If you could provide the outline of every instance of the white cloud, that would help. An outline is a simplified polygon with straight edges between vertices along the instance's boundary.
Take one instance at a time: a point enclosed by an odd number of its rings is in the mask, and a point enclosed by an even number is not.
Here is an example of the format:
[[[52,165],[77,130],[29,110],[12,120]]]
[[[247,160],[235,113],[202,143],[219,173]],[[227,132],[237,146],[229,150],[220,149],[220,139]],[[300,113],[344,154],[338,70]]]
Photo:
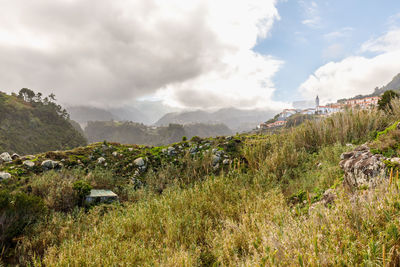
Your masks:
[[[318,93],[324,102],[335,101],[344,97],[351,97],[360,94],[366,94],[371,93],[376,86],[382,86],[389,82],[394,76],[400,72],[400,41],[397,31],[391,31],[386,34],[374,40],[370,40],[362,45],[362,51],[382,52],[374,57],[369,58],[361,56],[352,56],[338,62],[331,62],[321,67],[302,84],[299,89],[302,94],[307,97],[315,97]]]
[[[344,47],[342,44],[338,43],[334,43],[323,50],[322,55],[323,58],[326,59],[336,59],[344,54]]]
[[[305,19],[301,21],[303,22],[301,23],[312,28],[320,28],[321,26],[321,20],[320,13],[318,5],[315,1],[310,1],[300,0],[299,3],[302,6]]]
[[[368,41],[362,45],[361,50],[363,52],[388,52],[396,50],[400,50],[400,29],[393,29],[384,35],[378,38],[374,39],[372,39]]]
[[[243,107],[276,105],[271,99],[274,89],[272,77],[283,63],[277,59],[252,52],[258,38],[266,38],[275,20],[279,19],[275,0],[217,0],[121,0],[117,1],[99,0],[12,0],[0,0],[0,90],[16,90],[27,87],[47,93],[54,92],[60,100],[69,104],[124,104],[136,98],[152,95],[163,96],[165,102],[184,107],[193,106],[207,108],[231,105],[239,105]]]
[[[324,35],[325,40],[329,41],[333,41],[342,38],[347,37],[355,30],[351,27],[346,27],[342,28],[340,30],[331,32]]]

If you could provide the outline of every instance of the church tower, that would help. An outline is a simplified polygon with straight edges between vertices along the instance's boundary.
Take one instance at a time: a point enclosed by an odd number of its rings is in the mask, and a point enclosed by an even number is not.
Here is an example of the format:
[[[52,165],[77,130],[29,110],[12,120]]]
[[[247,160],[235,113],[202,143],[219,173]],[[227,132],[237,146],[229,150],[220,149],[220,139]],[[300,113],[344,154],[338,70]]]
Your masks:
[[[319,96],[317,95],[315,100],[316,110],[317,114],[319,111],[319,107],[320,103]]]

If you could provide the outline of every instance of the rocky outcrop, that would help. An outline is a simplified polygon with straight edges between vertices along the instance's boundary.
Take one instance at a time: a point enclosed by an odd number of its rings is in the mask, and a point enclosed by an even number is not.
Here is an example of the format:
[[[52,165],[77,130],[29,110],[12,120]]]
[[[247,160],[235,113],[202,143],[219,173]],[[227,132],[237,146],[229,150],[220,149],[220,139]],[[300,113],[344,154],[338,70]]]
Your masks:
[[[355,189],[359,188],[363,186],[367,186],[368,188],[373,187],[380,183],[385,176],[385,164],[382,162],[386,159],[381,155],[373,155],[367,145],[363,145],[358,147],[353,151],[344,153],[341,156],[341,160],[340,165],[344,172],[344,184],[351,189]]]
[[[12,160],[12,159],[9,153],[5,152],[1,154],[0,155],[0,163],[7,162],[11,162]]]
[[[6,180],[11,178],[11,175],[9,173],[5,172],[0,172],[0,181]]]
[[[46,160],[42,162],[41,165],[44,170],[48,170],[57,169],[61,167],[61,164],[57,161],[50,160]]]

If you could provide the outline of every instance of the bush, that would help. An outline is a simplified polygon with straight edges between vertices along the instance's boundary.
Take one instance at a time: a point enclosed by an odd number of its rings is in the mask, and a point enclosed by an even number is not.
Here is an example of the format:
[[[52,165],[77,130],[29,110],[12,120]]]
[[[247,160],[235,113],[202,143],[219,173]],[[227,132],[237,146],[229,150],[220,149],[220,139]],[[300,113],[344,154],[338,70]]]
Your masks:
[[[84,199],[90,192],[92,188],[87,182],[82,180],[77,180],[79,181],[74,182],[73,187],[81,203],[82,203]]]
[[[38,218],[46,214],[46,208],[42,200],[38,197],[26,194],[21,192],[12,195],[8,190],[0,191],[0,248],[11,246],[13,238],[17,237],[23,233],[25,229],[38,220]]]

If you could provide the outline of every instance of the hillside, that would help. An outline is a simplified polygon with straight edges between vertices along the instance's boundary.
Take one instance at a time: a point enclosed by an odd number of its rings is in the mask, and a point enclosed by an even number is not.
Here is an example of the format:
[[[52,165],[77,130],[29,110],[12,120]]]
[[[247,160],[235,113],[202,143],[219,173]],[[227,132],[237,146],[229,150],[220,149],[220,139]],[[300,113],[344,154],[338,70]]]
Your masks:
[[[3,248],[2,261],[12,264],[47,266],[212,266],[396,266],[400,262],[399,233],[400,202],[398,172],[400,168],[399,135],[400,102],[396,101],[390,114],[377,110],[348,110],[324,119],[307,121],[296,127],[265,135],[238,135],[231,137],[195,138],[165,146],[152,147],[103,142],[66,151],[47,152],[29,157],[10,159],[1,165],[0,214],[6,223],[0,224],[0,244]],[[95,205],[84,204],[83,200],[91,189],[110,189],[118,195],[119,202]]]
[[[182,125],[194,123],[204,123],[208,124],[213,123],[222,123],[226,125],[235,132],[240,132],[252,130],[260,121],[264,121],[272,116],[274,112],[270,110],[259,110],[255,109],[251,110],[242,110],[234,108],[224,108],[226,109],[221,109],[214,112],[210,112],[198,110],[198,111],[183,112],[169,113],[165,115],[154,124],[160,126],[165,126],[172,123],[175,124],[182,124]]]
[[[86,137],[88,138],[89,142],[100,142],[104,140],[126,144],[153,145],[164,145],[181,141],[184,136],[190,139],[194,136],[207,137],[219,136],[232,134],[232,132],[229,128],[222,124],[189,124],[185,125],[171,124],[165,127],[157,127],[147,126],[143,124],[130,122],[100,121],[93,122],[89,122],[84,131]]]
[[[52,150],[60,150],[72,148],[86,144],[85,138],[73,127],[69,121],[68,116],[62,109],[48,98],[41,100],[41,95],[36,95],[30,90],[24,95],[10,95],[0,92],[0,151],[8,151],[13,153],[26,154],[37,153]]]

